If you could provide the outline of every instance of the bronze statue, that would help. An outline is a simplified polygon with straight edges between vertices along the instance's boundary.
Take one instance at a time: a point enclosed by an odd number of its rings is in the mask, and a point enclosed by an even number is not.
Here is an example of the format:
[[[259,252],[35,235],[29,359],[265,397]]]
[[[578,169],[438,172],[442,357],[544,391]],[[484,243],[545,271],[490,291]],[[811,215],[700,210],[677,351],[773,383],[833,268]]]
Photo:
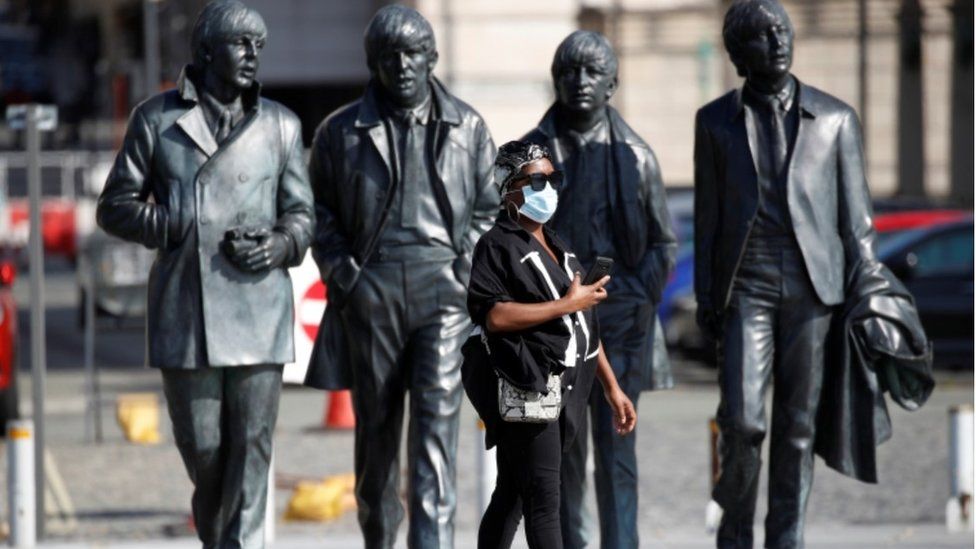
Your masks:
[[[654,353],[656,310],[674,260],[676,241],[672,231],[660,169],[652,150],[608,103],[616,88],[618,60],[607,38],[595,32],[575,31],[560,44],[553,59],[552,72],[557,100],[525,139],[546,145],[553,153],[553,164],[566,173],[566,184],[560,195],[560,206],[550,224],[578,256],[583,266],[589,268],[599,255],[616,260],[607,289],[609,298],[596,309],[600,322],[601,336],[609,361],[626,395],[636,403],[641,391],[672,387],[672,380],[666,352]],[[594,445],[596,494],[599,513],[601,546],[611,548],[638,547],[636,433],[619,436],[613,427],[613,412],[599,389],[594,388],[589,400]],[[569,548],[586,547],[584,496],[587,438],[583,433],[564,454],[561,473],[561,519],[564,545]],[[583,414],[582,432],[586,432],[586,418]]]
[[[147,328],[149,366],[160,369],[176,441],[194,488],[192,503],[194,521],[204,547],[262,548],[268,471],[280,392],[282,364],[293,361],[293,296],[286,268],[300,263],[312,237],[313,199],[305,168],[299,119],[284,106],[260,97],[256,77],[260,52],[268,33],[260,15],[236,0],[219,0],[209,3],[199,15],[192,34],[193,61],[181,74],[177,88],[150,98],[134,108],[123,143],[98,203],[97,221],[109,233],[159,250],[149,278]]]
[[[736,0],[726,13],[723,34],[726,50],[746,84],[699,109],[696,120],[695,159],[695,285],[700,327],[717,338],[721,395],[717,418],[721,432],[721,472],[713,496],[725,511],[717,537],[718,547],[752,547],[754,515],[760,469],[761,445],[767,430],[764,397],[768,385],[774,386],[765,547],[802,548],[804,514],[813,479],[813,456],[819,403],[824,382],[825,356],[834,307],[845,302],[845,282],[876,266],[871,206],[865,177],[860,123],[853,109],[836,98],[801,82],[791,74],[794,31],[788,15],[777,0]]]
[[[351,387],[356,418],[355,472],[359,519],[366,547],[392,547],[404,512],[400,503],[399,450],[407,391],[410,395],[407,453],[409,522],[408,543],[411,547],[453,547],[458,416],[461,401],[460,348],[471,327],[465,303],[473,247],[480,236],[491,227],[501,199],[491,177],[495,149],[485,123],[472,108],[455,97],[430,73],[438,57],[431,25],[414,9],[393,5],[378,10],[365,31],[365,47],[372,78],[363,97],[328,116],[315,133],[310,164],[317,219],[313,253],[327,286],[329,299],[305,384],[328,389]]]

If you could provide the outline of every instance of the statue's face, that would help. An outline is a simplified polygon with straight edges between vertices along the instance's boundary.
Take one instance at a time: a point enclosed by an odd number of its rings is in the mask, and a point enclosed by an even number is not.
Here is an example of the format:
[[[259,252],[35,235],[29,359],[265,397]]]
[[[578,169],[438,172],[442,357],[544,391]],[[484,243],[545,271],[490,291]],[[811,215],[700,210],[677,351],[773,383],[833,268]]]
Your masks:
[[[265,40],[264,36],[256,31],[245,31],[235,32],[214,41],[210,48],[207,70],[213,73],[219,81],[242,90],[252,86],[256,77],[259,64],[259,53],[264,46]]]
[[[412,44],[401,47],[392,48],[382,52],[376,61],[376,75],[387,96],[396,104],[401,107],[412,107],[418,105],[425,99],[428,92],[428,81],[436,59],[436,53],[427,51],[419,44]]]
[[[617,81],[615,75],[611,74],[603,64],[596,61],[585,61],[564,66],[560,68],[555,78],[555,86],[558,100],[561,105],[571,111],[584,112],[592,112],[604,108],[615,90]]]
[[[793,50],[793,31],[789,22],[780,10],[763,10],[765,16],[762,23],[756,28],[752,35],[742,42],[739,48],[739,62],[746,68],[747,79],[780,79],[789,73],[792,64]]]

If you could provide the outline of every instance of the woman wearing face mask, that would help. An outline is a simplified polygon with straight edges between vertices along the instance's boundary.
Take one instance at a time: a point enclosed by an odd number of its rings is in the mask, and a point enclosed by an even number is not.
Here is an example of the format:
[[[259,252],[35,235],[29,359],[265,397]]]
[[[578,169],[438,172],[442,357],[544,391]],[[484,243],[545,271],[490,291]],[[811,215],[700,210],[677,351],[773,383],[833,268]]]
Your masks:
[[[516,140],[502,146],[495,161],[496,179],[502,194],[502,210],[493,227],[481,238],[475,249],[467,304],[474,323],[483,331],[490,368],[514,388],[548,395],[555,385],[561,386],[561,408],[556,422],[532,423],[505,421],[498,412],[478,410],[487,424],[487,445],[497,444],[498,477],[494,493],[479,530],[479,549],[507,548],[511,545],[520,517],[524,515],[527,540],[531,549],[562,548],[559,512],[560,455],[578,433],[594,377],[598,379],[614,412],[616,431],[622,435],[632,431],[637,421],[633,405],[620,389],[599,340],[594,306],[606,298],[607,275],[592,285],[581,284],[580,264],[575,257],[545,224],[555,211],[563,175],[554,169],[546,147]],[[491,383],[483,383],[483,391],[492,391]]]

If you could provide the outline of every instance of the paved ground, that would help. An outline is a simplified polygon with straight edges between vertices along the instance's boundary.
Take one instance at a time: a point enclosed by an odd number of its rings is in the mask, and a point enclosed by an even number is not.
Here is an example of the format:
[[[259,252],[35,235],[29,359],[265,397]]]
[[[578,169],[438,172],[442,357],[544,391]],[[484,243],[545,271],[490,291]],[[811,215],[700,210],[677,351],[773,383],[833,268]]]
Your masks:
[[[162,415],[163,442],[154,446],[137,446],[124,441],[114,419],[114,396],[121,392],[160,391],[158,373],[135,366],[143,353],[140,329],[103,332],[98,349],[106,402],[102,407],[106,436],[103,444],[90,443],[85,434],[83,384],[80,366],[81,337],[74,325],[74,294],[69,278],[56,278],[49,294],[50,305],[48,339],[50,369],[46,420],[48,444],[76,509],[76,526],[69,529],[54,521],[49,526],[51,547],[195,547],[185,526],[191,490],[173,443],[164,409]],[[971,547],[972,535],[948,535],[942,525],[948,489],[947,464],[947,407],[973,401],[973,379],[971,373],[940,373],[940,386],[924,409],[912,414],[893,408],[894,438],[879,449],[880,486],[861,484],[830,471],[819,461],[808,517],[809,547]],[[642,547],[707,548],[711,543],[703,528],[709,469],[707,420],[718,404],[713,372],[693,363],[679,363],[678,372],[683,384],[671,392],[644,394],[639,404],[638,444],[641,457],[641,525]],[[352,433],[328,432],[320,429],[325,400],[322,393],[302,388],[285,389],[276,437],[278,487],[275,504],[281,517],[293,482],[352,471]],[[481,449],[472,408],[464,407],[459,452],[458,547],[472,547],[477,524],[476,454]],[[360,547],[353,512],[327,524],[277,522],[278,547]],[[20,376],[22,402],[27,404],[30,387],[29,375]],[[6,476],[0,476],[0,493],[5,493]],[[6,469],[5,452],[0,452],[0,468]],[[28,327],[26,314],[21,314],[22,326]],[[24,333],[22,349],[29,348]],[[766,507],[762,497],[759,516]]]
[[[946,534],[940,526],[933,525],[915,526],[910,525],[872,526],[819,525],[808,529],[808,549],[848,548],[853,549],[880,549],[892,547],[907,549],[932,549],[972,547],[972,534]],[[42,545],[49,549],[185,549],[198,548],[199,544],[191,539],[145,541],[143,542],[86,543],[54,543]],[[650,549],[708,549],[715,545],[707,535],[700,532],[672,531],[649,539],[645,535],[640,546]],[[362,543],[357,537],[347,536],[290,537],[279,539],[272,547],[283,549],[318,549],[324,547],[331,549],[353,549],[361,547]],[[455,545],[460,548],[474,548],[477,542],[473,537],[459,535]],[[519,549],[527,547],[522,539],[517,539],[513,547]],[[397,547],[406,547],[401,540]]]

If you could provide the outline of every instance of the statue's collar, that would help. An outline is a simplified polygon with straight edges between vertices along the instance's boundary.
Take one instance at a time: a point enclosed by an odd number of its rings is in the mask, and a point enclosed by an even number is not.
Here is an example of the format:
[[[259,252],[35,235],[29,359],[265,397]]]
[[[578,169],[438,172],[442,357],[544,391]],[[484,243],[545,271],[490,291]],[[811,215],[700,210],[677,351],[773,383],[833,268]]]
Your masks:
[[[792,76],[796,88],[793,91],[793,101],[799,101],[799,106],[801,113],[811,118],[815,118],[819,110],[816,102],[810,88],[797,78]],[[733,109],[731,113],[730,119],[736,119],[743,111],[744,107],[744,103],[745,83],[735,90]]]
[[[606,108],[609,129],[612,139],[616,141],[639,146],[644,143],[637,134],[627,125],[618,111],[608,104]],[[559,135],[556,120],[558,115],[557,110],[557,104],[553,103],[543,116],[537,126],[537,130],[548,139],[554,139]]]
[[[437,78],[431,76],[430,81],[433,102],[429,120],[436,120],[453,125],[459,125],[461,121],[460,111],[455,100]],[[381,99],[379,85],[372,79],[367,86],[363,99],[361,103],[355,125],[359,127],[372,127],[382,123],[383,115],[386,110],[381,108],[380,103]]]
[[[200,92],[198,92],[198,85],[202,78],[198,70],[192,65],[186,65],[182,70],[177,82],[177,87],[179,91],[181,98],[187,101],[200,104],[201,100]],[[260,103],[259,99],[261,86],[259,82],[255,80],[251,87],[243,91],[241,96],[242,104],[245,113],[253,109],[259,108]]]

